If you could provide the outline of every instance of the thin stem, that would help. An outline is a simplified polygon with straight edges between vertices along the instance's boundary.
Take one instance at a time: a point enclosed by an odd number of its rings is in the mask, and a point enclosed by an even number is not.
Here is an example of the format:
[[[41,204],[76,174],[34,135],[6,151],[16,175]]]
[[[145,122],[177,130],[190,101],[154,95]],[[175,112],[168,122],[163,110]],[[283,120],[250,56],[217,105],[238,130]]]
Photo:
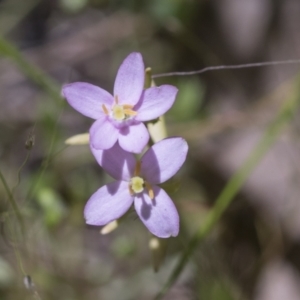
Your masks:
[[[275,61],[271,62],[262,62],[252,63],[233,65],[228,65],[212,66],[206,67],[202,69],[194,71],[180,72],[173,72],[158,74],[152,75],[152,78],[166,77],[177,76],[188,76],[200,74],[210,71],[222,70],[227,69],[239,69],[248,68],[263,67],[279,65],[290,64],[298,64],[300,63],[300,59],[294,59],[292,60]]]
[[[151,87],[152,83],[152,69],[149,67],[145,69],[145,77],[144,88],[146,89]]]
[[[14,252],[15,256],[17,260],[21,271],[24,277],[26,274],[23,264],[22,260],[21,255],[15,244],[13,242],[13,247],[12,245]]]
[[[149,142],[149,147],[155,143],[167,137],[168,136],[167,131],[166,125],[165,123],[164,116],[160,116],[157,120],[150,122],[147,123],[147,126],[151,139]],[[155,82],[152,78],[151,68],[146,68],[145,73],[145,82],[144,89],[156,86]]]
[[[18,206],[8,185],[0,169],[0,179],[3,185],[8,196],[9,201],[16,216],[18,220],[22,233],[24,233],[24,224],[22,216]]]
[[[155,297],[156,300],[162,299],[166,293],[175,282],[186,265],[197,246],[208,234],[217,223],[225,211],[232,202],[236,195],[243,185],[248,177],[276,140],[284,126],[290,121],[299,105],[300,91],[297,90],[292,94],[291,98],[286,101],[275,119],[267,128],[263,136],[248,158],[239,170],[234,174],[217,199],[213,209],[208,214],[206,218],[188,244],[186,249],[182,254],[179,260],[170,276],[160,292]],[[294,86],[299,88],[300,81],[300,77],[297,78]]]
[[[29,201],[34,195],[46,170],[55,154],[54,155],[52,154],[56,137],[58,129],[58,124],[62,114],[63,114],[63,106],[62,109],[54,125],[52,137],[50,142],[49,149],[48,153],[46,157],[42,163],[42,165],[39,171],[39,175],[37,179],[34,183],[29,189],[29,190],[25,199],[25,202]],[[63,150],[68,147],[64,147],[63,149],[58,152],[64,151]]]
[[[15,185],[12,189],[12,194],[13,194],[15,190],[18,186],[20,184],[21,178],[21,172],[24,167],[26,164],[30,156],[31,152],[31,150],[28,150],[27,154],[26,155],[25,159],[22,164],[18,170],[17,175],[17,181]]]

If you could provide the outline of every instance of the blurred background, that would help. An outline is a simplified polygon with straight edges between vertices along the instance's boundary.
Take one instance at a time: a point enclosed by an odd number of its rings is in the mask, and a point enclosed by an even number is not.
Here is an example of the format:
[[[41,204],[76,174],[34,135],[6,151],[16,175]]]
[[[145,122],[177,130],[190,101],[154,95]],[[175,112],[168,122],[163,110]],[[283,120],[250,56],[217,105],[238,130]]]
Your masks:
[[[65,300],[94,299],[152,299],[167,279],[178,258],[211,209],[216,199],[230,178],[241,166],[260,139],[265,129],[276,116],[282,104],[293,95],[295,79],[298,75],[299,65],[285,65],[251,69],[212,71],[198,76],[157,78],[156,84],[173,84],[180,89],[175,105],[165,116],[169,134],[182,136],[188,141],[190,149],[187,161],[182,170],[166,186],[179,211],[181,218],[181,228],[179,237],[169,239],[165,259],[157,273],[153,271],[152,257],[148,245],[150,235],[132,209],[117,230],[105,236],[99,234],[99,228],[86,226],[83,217],[83,208],[90,195],[110,180],[96,163],[87,146],[65,146],[64,141],[72,135],[87,132],[92,121],[57,100],[21,72],[17,60],[0,56],[0,170],[22,212],[26,229],[25,238],[21,239],[19,225],[13,215],[5,186],[0,184],[0,230],[0,300],[29,299],[61,299]],[[123,59],[132,51],[141,51],[146,65],[151,67],[153,74],[176,71],[190,71],[213,65],[235,64],[300,58],[300,2],[295,0],[127,0],[1,0],[0,5],[0,34],[17,47],[28,62],[38,67],[56,83],[58,88],[67,82],[86,81],[112,92],[116,72]],[[251,175],[215,228],[197,248],[179,279],[166,295],[164,299],[250,299],[265,300],[300,299],[300,144],[299,137],[300,123],[295,112],[295,116]],[[1,41],[0,50],[3,55],[3,45]]]

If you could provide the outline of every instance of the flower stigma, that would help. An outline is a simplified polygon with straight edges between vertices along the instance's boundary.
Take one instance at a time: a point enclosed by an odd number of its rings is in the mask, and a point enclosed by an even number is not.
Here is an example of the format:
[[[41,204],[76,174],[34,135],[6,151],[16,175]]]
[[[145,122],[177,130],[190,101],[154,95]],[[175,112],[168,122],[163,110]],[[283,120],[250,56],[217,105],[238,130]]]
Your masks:
[[[117,104],[118,105],[114,105],[113,110],[113,116],[115,120],[120,121],[124,120],[126,116],[124,111],[123,107]]]
[[[111,110],[113,119],[120,122],[128,119],[133,116],[137,116],[137,112],[133,110],[133,105],[123,104],[125,105],[120,105],[119,103],[118,96],[115,96],[115,103],[112,108]],[[103,104],[102,103],[102,108],[105,114],[108,116],[110,115],[109,111],[105,105]]]
[[[134,176],[131,179],[129,186],[129,191],[131,195],[133,195],[137,193],[141,193],[144,189],[146,187],[149,196],[153,201],[154,197],[154,192],[150,184],[147,182],[141,177],[139,175],[141,167],[141,165],[140,161],[137,161],[134,172]]]
[[[145,183],[143,179],[144,178],[138,177],[140,176],[136,176],[131,178],[131,183],[130,181],[131,188],[134,193],[141,193],[144,189],[144,183]]]

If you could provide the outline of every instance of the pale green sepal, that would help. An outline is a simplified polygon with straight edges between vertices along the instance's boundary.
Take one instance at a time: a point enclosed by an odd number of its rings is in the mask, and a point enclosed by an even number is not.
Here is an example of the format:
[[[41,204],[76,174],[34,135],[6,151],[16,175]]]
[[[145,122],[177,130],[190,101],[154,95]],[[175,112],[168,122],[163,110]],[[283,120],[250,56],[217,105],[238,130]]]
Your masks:
[[[100,231],[101,234],[104,235],[108,234],[116,229],[117,229],[118,225],[118,220],[115,220],[111,222],[104,226]]]
[[[81,134],[75,135],[69,138],[65,141],[65,144],[70,145],[85,145],[89,143],[89,133],[85,133]]]
[[[166,253],[168,243],[168,239],[161,239],[155,236],[152,236],[149,241],[149,248],[151,252],[152,256],[152,265],[155,272],[158,272],[160,267],[162,264],[164,260]]]

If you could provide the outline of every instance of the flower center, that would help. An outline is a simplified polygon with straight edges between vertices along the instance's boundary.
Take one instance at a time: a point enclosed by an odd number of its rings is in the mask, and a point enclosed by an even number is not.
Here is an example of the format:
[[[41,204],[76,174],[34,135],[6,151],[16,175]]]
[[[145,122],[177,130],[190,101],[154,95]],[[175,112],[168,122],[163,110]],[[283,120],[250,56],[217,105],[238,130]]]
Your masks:
[[[109,116],[110,115],[117,121],[123,121],[130,118],[130,117],[138,115],[137,114],[137,112],[132,109],[133,107],[132,105],[124,104],[125,105],[120,105],[119,103],[118,96],[115,96],[115,104],[112,106],[111,113],[110,112],[104,104],[102,104],[102,108],[105,114]]]
[[[131,195],[139,193],[141,193],[144,189],[146,187],[148,194],[151,199],[154,199],[154,192],[151,186],[148,182],[144,181],[144,179],[139,176],[140,170],[140,161],[137,161],[134,173],[134,175],[131,179],[129,185],[129,191]]]
[[[130,183],[132,191],[135,193],[139,193],[143,191],[144,187],[144,183],[145,183],[143,179],[141,177],[137,176],[131,178],[131,183]]]
[[[116,121],[121,121],[125,119],[126,116],[124,110],[123,106],[118,105],[114,105],[112,112],[114,119],[118,120]]]

